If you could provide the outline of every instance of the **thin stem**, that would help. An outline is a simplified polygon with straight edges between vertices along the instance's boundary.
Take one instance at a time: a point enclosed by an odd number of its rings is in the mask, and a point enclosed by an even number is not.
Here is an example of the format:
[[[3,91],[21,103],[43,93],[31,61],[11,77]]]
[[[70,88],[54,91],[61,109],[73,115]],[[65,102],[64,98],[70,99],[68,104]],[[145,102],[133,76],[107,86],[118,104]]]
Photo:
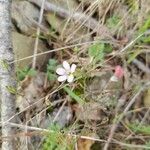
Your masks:
[[[39,26],[37,27],[36,38],[34,48],[33,60],[32,67],[34,70],[36,66],[36,55],[38,50],[38,46],[40,33],[40,26],[42,22],[44,10],[45,1],[47,0],[42,0],[42,3],[40,12],[39,21],[38,22]]]

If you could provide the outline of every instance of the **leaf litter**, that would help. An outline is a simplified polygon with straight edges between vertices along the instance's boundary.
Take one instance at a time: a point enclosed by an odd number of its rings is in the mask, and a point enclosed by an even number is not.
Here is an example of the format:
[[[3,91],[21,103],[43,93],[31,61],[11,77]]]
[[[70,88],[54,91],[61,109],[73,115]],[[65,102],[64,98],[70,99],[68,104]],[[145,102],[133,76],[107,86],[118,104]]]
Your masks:
[[[150,140],[149,129],[150,120],[149,118],[150,94],[149,90],[150,86],[149,81],[149,34],[145,34],[140,38],[135,40],[138,35],[149,30],[149,19],[150,5],[148,1],[138,2],[134,0],[120,1],[109,0],[103,1],[73,0],[66,2],[65,0],[60,3],[49,0],[47,3],[50,8],[44,8],[47,10],[44,15],[44,21],[41,27],[42,30],[40,39],[45,45],[46,49],[53,49],[53,50],[71,45],[81,44],[77,46],[66,48],[60,51],[53,51],[50,56],[49,60],[46,60],[45,67],[41,66],[42,62],[38,61],[39,69],[35,69],[36,74],[32,75],[27,70],[19,70],[21,74],[17,92],[10,87],[6,88],[17,95],[17,110],[19,113],[17,120],[20,124],[47,129],[55,131],[54,137],[60,135],[60,139],[55,138],[50,142],[51,137],[44,134],[44,136],[32,135],[29,137],[23,137],[19,144],[22,150],[26,146],[30,149],[36,148],[45,150],[64,147],[64,149],[94,150],[99,149],[109,150],[126,149],[134,149],[140,147],[140,149],[150,149],[149,144]],[[35,34],[33,24],[37,26],[36,17],[28,15],[20,20],[13,15],[14,26],[14,30],[27,37],[31,37],[31,32],[27,31],[32,30],[33,38]],[[73,82],[69,83],[64,82],[60,83],[57,80],[58,77],[55,71],[66,60],[68,62],[77,66],[73,73],[74,77]],[[37,6],[40,7],[41,0],[30,0],[30,2],[25,1],[21,6],[32,7],[38,12]],[[69,135],[76,135],[75,138],[67,141]],[[80,19],[76,17],[77,13],[82,14]],[[88,26],[86,19],[92,21]],[[57,12],[51,6],[57,6]],[[23,22],[32,21],[28,25]],[[141,62],[141,66],[134,62]],[[22,17],[18,13],[16,17]],[[28,19],[25,17],[32,17],[32,19]],[[141,68],[143,65],[147,70]],[[85,140],[82,136],[89,138]],[[114,123],[116,126],[113,132]],[[65,14],[60,14],[63,10]],[[22,3],[21,0],[16,3]],[[31,56],[33,51],[31,47]],[[58,131],[57,124],[60,128]],[[85,45],[81,43],[87,42]],[[26,65],[30,64],[27,61]],[[23,132],[30,132],[28,131],[20,131]],[[97,142],[101,140],[104,142]],[[29,27],[26,31],[25,28]],[[20,7],[19,5],[14,7]]]

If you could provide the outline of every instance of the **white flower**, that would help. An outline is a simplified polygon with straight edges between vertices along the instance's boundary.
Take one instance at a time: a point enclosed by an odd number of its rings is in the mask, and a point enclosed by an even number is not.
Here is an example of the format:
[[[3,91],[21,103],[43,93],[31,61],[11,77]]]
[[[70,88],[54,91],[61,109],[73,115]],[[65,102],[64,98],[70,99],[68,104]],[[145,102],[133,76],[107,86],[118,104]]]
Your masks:
[[[63,82],[67,80],[70,84],[70,82],[73,82],[74,78],[73,73],[75,72],[76,66],[77,65],[73,64],[70,66],[68,62],[66,61],[63,62],[63,67],[59,68],[57,68],[56,73],[61,76],[58,77],[58,81],[61,82]]]

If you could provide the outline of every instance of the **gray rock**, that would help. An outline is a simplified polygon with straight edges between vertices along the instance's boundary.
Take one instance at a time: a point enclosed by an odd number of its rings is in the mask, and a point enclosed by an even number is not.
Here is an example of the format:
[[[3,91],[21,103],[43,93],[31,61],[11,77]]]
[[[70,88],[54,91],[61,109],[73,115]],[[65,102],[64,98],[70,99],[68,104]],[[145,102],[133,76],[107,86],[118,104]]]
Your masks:
[[[62,128],[69,124],[69,123],[73,116],[72,115],[72,111],[70,107],[65,106],[60,114],[56,120],[56,123]],[[52,119],[53,118],[55,117],[59,110],[60,109],[55,109],[52,115]]]
[[[13,1],[12,6],[12,19],[15,24],[19,30],[23,33],[27,35],[31,35],[35,33],[36,29],[36,28],[33,23],[33,21],[38,21],[39,15],[40,14],[39,9],[30,3],[31,2],[25,1]]]
[[[73,116],[72,111],[70,107],[64,106],[63,109],[56,120],[56,121],[55,123],[59,125],[60,128],[62,128],[69,124],[69,123]],[[47,128],[52,124],[53,120],[58,112],[59,110],[59,108],[55,108],[53,112],[49,114],[49,115],[45,120],[42,125],[42,127]]]
[[[35,39],[18,33],[17,32],[13,32],[12,34],[13,40],[13,46],[15,54],[15,59],[18,59],[16,60],[23,58],[33,55],[33,54]],[[32,59],[30,58],[31,59],[24,60],[20,62],[16,63],[16,66],[19,66],[17,67],[22,68],[32,63]],[[47,49],[44,44],[41,40],[39,40],[38,51],[38,52],[42,52],[47,50]],[[44,60],[46,60],[46,56],[44,55],[40,55],[42,56],[37,57],[37,65],[38,63],[41,67],[43,63],[44,65]]]
[[[48,0],[48,2],[55,4],[63,8],[70,10],[75,10],[78,6],[78,4],[76,0],[66,0],[68,1],[64,0]]]

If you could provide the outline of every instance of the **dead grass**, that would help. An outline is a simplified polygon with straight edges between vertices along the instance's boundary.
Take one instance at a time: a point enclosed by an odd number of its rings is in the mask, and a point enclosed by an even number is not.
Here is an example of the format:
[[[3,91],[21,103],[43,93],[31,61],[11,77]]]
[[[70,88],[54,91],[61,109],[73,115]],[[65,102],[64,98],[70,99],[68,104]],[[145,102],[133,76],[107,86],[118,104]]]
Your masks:
[[[49,108],[55,109],[57,107],[59,109],[53,121],[57,120],[58,116],[61,116],[61,113],[64,106],[71,108],[73,116],[65,128],[67,127],[64,138],[70,136],[75,139],[74,145],[76,150],[92,150],[96,149],[109,150],[138,149],[142,150],[150,149],[149,120],[150,94],[149,90],[150,86],[149,76],[150,72],[150,45],[149,47],[150,41],[149,30],[150,26],[149,19],[150,5],[148,1],[141,1],[129,0],[125,1],[115,0],[100,1],[100,0],[91,1],[79,0],[77,8],[69,8],[66,16],[62,16],[61,6],[58,7],[57,11],[51,9],[57,16],[62,17],[60,20],[65,22],[61,28],[62,31],[59,34],[56,27],[54,35],[46,39],[52,49],[46,52],[36,54],[10,63],[20,62],[26,59],[37,57],[51,53],[53,54],[53,58],[57,60],[61,64],[64,60],[68,60],[70,64],[73,63],[77,63],[77,69],[75,75],[75,80],[72,84],[64,83],[60,85],[57,81],[50,82],[46,78],[45,83],[46,87],[44,90],[46,96],[29,105],[16,114],[16,116],[28,111],[32,106],[41,107],[40,111],[32,110],[33,114],[29,120],[21,121],[17,124],[6,122],[26,133],[27,135],[30,131],[36,131],[43,132],[44,135],[55,131],[46,129],[43,127],[41,122],[49,115]],[[114,68],[118,65],[122,66],[124,73],[124,77],[117,82],[110,82],[110,78],[114,72]],[[92,45],[97,45],[95,47],[103,44],[105,46],[101,55],[101,58],[89,55],[89,50]],[[35,145],[31,142],[31,138],[35,134],[31,134],[24,144],[31,150]],[[32,120],[35,116],[39,116],[40,123],[32,126]],[[55,102],[54,93],[60,100],[64,99],[58,105],[53,106],[54,100]],[[64,86],[66,86],[75,94],[68,93],[64,90]],[[75,99],[81,98],[85,103],[82,105]],[[40,106],[35,106],[40,100],[44,103]],[[35,4],[37,3],[33,0],[29,0]],[[41,147],[43,141],[37,146]],[[44,8],[47,10],[51,8],[49,4],[49,8]],[[85,148],[80,148],[82,144]],[[99,59],[98,61],[94,62],[95,59]],[[47,38],[51,33],[47,36],[42,33]],[[51,4],[51,1],[47,3]]]

